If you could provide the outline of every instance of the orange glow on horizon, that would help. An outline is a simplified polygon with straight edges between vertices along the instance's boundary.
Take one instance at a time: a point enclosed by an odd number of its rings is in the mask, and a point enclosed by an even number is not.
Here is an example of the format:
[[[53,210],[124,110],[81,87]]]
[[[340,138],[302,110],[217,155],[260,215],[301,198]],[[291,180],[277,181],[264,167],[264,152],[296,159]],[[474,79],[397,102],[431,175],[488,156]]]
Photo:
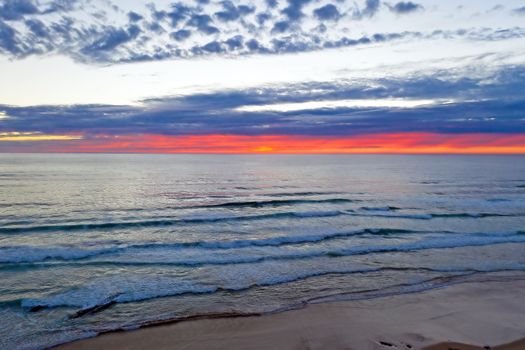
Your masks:
[[[10,132],[6,133],[0,133],[0,141],[7,142],[16,142],[39,141],[54,141],[75,140],[79,140],[83,138],[81,135],[66,135],[46,134],[27,132],[23,133],[15,132]]]
[[[276,135],[248,136],[234,135],[197,135],[175,136],[150,134],[140,135],[99,135],[77,140],[51,142],[46,146],[41,146],[35,151],[46,152],[87,153],[207,153],[230,154],[244,153],[259,154],[415,154],[525,154],[525,134],[443,134],[410,132],[405,133],[368,134],[343,137]]]

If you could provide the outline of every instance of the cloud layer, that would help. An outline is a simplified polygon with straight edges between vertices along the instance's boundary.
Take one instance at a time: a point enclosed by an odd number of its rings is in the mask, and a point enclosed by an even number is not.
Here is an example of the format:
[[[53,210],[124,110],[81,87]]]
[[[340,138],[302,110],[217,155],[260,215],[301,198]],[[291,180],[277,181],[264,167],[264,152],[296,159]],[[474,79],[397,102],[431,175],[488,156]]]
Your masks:
[[[0,106],[3,115],[0,132],[40,132],[45,134],[122,135],[154,134],[173,135],[202,135],[211,134],[266,135],[342,136],[378,133],[419,132],[442,133],[525,133],[525,99],[521,91],[525,83],[525,66],[509,66],[487,75],[450,79],[448,71],[401,79],[386,78],[364,81],[359,84],[347,81],[292,84],[273,88],[223,91],[147,100],[140,106],[85,105],[20,107]],[[281,103],[302,103],[316,100],[314,107],[286,109],[256,107]],[[343,100],[371,101],[374,103],[336,104],[329,102]],[[410,103],[410,101],[423,99],[433,103]],[[396,102],[381,104],[383,100]]]
[[[22,58],[27,56],[53,53],[66,55],[80,62],[93,63],[115,63],[215,55],[277,54],[282,53],[291,53],[368,44],[402,39],[413,40],[420,38],[447,38],[462,37],[473,40],[494,40],[502,29],[507,32],[506,36],[523,37],[525,29],[515,26],[504,28],[431,28],[427,30],[415,30],[403,23],[412,13],[431,11],[421,4],[412,1],[386,2],[379,0],[366,0],[357,2],[346,0],[248,0],[237,2],[228,0],[212,1],[193,1],[185,0],[169,3],[164,2],[144,4],[117,4],[101,0],[67,0],[40,2],[33,0],[5,0],[0,6],[0,53],[11,58]],[[387,28],[378,29],[372,20],[380,14],[392,23]],[[522,8],[515,8],[513,12],[520,15]],[[389,12],[394,18],[388,19]]]

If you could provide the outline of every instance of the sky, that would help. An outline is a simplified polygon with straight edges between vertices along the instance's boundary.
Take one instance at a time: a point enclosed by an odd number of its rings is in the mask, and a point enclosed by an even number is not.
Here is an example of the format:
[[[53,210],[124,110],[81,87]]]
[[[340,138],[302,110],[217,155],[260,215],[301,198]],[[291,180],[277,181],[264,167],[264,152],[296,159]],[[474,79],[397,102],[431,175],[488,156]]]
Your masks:
[[[68,0],[0,0],[0,152],[210,153],[525,153],[525,0],[424,0],[408,1],[358,0],[194,0],[190,1]]]

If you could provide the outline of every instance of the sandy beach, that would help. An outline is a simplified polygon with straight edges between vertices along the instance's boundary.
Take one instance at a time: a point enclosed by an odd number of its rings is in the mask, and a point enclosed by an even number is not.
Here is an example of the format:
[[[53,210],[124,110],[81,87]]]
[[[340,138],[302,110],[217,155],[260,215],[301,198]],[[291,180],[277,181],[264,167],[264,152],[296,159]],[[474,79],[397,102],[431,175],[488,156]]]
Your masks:
[[[525,349],[525,276],[521,275],[517,277],[502,276],[483,281],[479,280],[413,294],[399,295],[359,301],[342,301],[308,305],[301,309],[268,315],[231,318],[201,319],[143,328],[134,331],[109,333],[90,339],[82,340],[60,346],[56,350],[119,349],[135,350],[150,349],[362,349],[403,349],[450,350],[491,349],[512,350]]]

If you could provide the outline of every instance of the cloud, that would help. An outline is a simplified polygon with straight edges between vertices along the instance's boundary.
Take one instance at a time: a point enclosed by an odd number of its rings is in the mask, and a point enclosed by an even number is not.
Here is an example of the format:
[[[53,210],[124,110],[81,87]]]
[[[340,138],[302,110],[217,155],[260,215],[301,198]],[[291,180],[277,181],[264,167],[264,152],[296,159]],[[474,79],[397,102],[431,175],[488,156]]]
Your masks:
[[[240,49],[242,49],[244,46],[244,39],[241,35],[237,35],[228,39],[224,42],[227,46],[229,50],[230,51],[234,51]]]
[[[191,31],[183,29],[178,30],[178,31],[171,33],[171,37],[176,40],[178,41],[182,41],[185,40],[191,36]]]
[[[274,24],[272,31],[272,33],[283,33],[287,31],[291,26],[289,21],[279,21]]]
[[[419,40],[433,38],[452,40],[459,38],[481,41],[505,40],[523,37],[525,29],[517,26],[491,28],[485,27],[454,30],[428,27],[428,31],[406,30],[397,24],[394,32],[374,32],[378,26],[366,23],[369,18],[374,17],[382,7],[380,0],[363,0],[361,8],[349,1],[309,0],[256,1],[246,0],[242,3],[226,0],[217,2],[180,0],[169,5],[160,3],[135,6],[127,9],[116,8],[110,0],[100,1],[63,0],[48,3],[25,0],[9,0],[1,5],[9,10],[0,13],[0,53],[10,59],[24,58],[28,56],[53,53],[70,57],[79,62],[113,64],[140,61],[215,55],[244,55],[294,53],[362,45],[385,43],[396,40]],[[384,3],[395,13],[402,14],[421,9],[421,5],[411,2],[399,2],[394,5]],[[362,21],[363,30],[356,31],[351,28],[352,19]],[[4,16],[18,20],[5,20]]]
[[[525,6],[522,7],[518,8],[517,8],[513,10],[514,13],[520,15],[525,15]]]
[[[128,12],[128,17],[131,23],[132,22],[137,22],[141,21],[144,17],[141,15],[133,11],[129,11],[131,12]]]
[[[313,0],[287,0],[288,4],[288,6],[283,9],[282,12],[290,21],[297,21],[304,17],[304,13],[302,12],[302,8],[307,4]]]
[[[37,19],[31,19],[25,21],[26,26],[30,29],[33,34],[42,38],[49,37],[49,33],[48,29],[45,24],[41,21]]]
[[[331,4],[327,4],[327,5],[321,7],[314,10],[314,15],[319,19],[324,21],[328,20],[332,20],[337,21],[341,16],[341,15],[338,9],[335,5]]]
[[[212,41],[201,47],[200,49],[206,52],[215,53],[219,53],[224,51],[223,47],[221,43],[217,41]]]
[[[112,27],[106,27],[105,32],[92,43],[84,47],[81,51],[86,54],[90,56],[96,56],[107,51],[110,51],[118,47],[118,46],[128,42],[138,37],[142,30],[136,25],[131,25],[124,29]]]
[[[0,51],[6,52],[12,55],[17,56],[23,52],[23,48],[21,44],[17,39],[16,32],[13,28],[1,20],[0,21]]]
[[[22,19],[25,15],[29,15],[39,13],[38,7],[30,0],[4,0],[2,5],[0,5],[0,18],[3,18],[5,20],[18,20]]]
[[[366,0],[365,5],[365,9],[361,10],[357,8],[354,11],[354,15],[352,16],[356,19],[361,19],[367,17],[369,18],[372,17],[379,11],[381,4],[380,0]]]
[[[269,6],[267,7],[273,8],[277,7],[278,3],[278,1],[276,0],[265,0],[267,5]]]
[[[342,81],[292,84],[274,88],[263,87],[241,90],[230,90],[167,98],[160,98],[143,101],[142,107],[97,105],[17,107],[0,105],[0,110],[10,117],[1,120],[0,132],[38,132],[51,135],[81,134],[86,136],[102,134],[111,135],[131,135],[146,134],[169,135],[198,135],[215,134],[333,136],[404,132],[456,133],[525,133],[524,115],[525,99],[521,93],[521,88],[525,82],[525,71],[523,66],[503,67],[500,71],[477,77],[462,74],[462,78],[449,79],[451,71],[441,71],[399,79],[385,78],[359,82]],[[224,50],[224,44],[213,41],[200,49],[214,51]],[[275,106],[275,104],[287,105],[293,108],[266,108],[260,106]]]
[[[221,21],[225,22],[236,21],[241,17],[248,14],[255,12],[255,7],[253,6],[242,5],[236,6],[230,1],[222,1],[223,10],[215,13],[215,16]]]
[[[390,10],[398,14],[406,14],[414,12],[423,9],[423,6],[419,4],[414,3],[410,1],[406,2],[399,2],[394,5],[389,6]]]
[[[259,25],[264,25],[267,21],[271,20],[272,17],[270,13],[268,13],[264,12],[266,13],[261,13],[257,14],[256,18]]]
[[[272,34],[280,33],[284,33],[296,29],[298,25],[305,15],[302,10],[304,6],[311,2],[313,0],[287,0],[287,6],[280,12],[287,18],[274,23],[272,30]]]
[[[162,20],[166,17],[170,19],[172,23],[170,23],[172,27],[177,27],[182,21],[186,19],[194,13],[193,9],[181,3],[171,4],[171,11],[168,12],[164,11],[156,11],[153,6],[153,13],[154,17],[158,20]]]
[[[79,7],[81,8],[81,1],[79,0],[55,0],[53,1],[47,5],[48,7],[43,10],[42,13],[46,14],[50,13],[61,12],[67,12],[72,11]]]
[[[212,18],[208,15],[193,15],[190,19],[186,24],[190,26],[196,27],[200,32],[210,35],[210,34],[214,34],[219,32],[219,29],[211,24],[213,22]]]

